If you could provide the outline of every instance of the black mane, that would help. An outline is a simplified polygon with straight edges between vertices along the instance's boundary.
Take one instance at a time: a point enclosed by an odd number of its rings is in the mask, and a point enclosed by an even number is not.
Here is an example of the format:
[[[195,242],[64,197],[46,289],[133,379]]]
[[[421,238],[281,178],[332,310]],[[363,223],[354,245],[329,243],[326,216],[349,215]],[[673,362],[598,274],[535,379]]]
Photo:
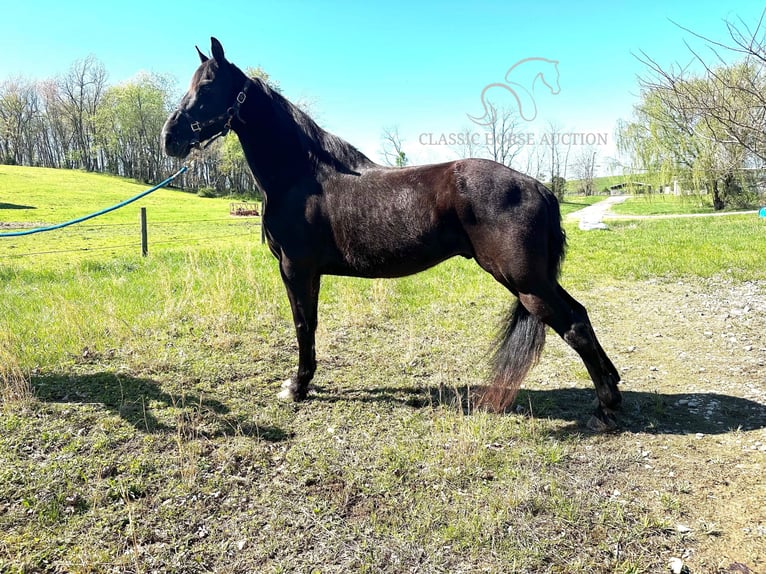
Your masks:
[[[292,131],[296,134],[304,155],[314,164],[316,170],[321,170],[322,165],[342,173],[357,174],[361,168],[380,167],[354,146],[343,139],[323,129],[305,112],[259,78],[251,78],[251,80],[269,101],[279,123],[280,130],[285,132]]]

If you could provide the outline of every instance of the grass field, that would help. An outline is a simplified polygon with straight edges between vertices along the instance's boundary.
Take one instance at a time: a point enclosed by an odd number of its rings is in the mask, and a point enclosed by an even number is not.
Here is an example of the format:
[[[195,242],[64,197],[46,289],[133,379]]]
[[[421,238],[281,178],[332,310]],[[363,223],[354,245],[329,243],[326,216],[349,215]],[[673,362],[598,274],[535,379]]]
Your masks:
[[[705,195],[682,195],[645,194],[636,196],[625,202],[614,205],[611,211],[616,214],[623,215],[640,215],[644,216],[663,215],[709,213],[714,213],[711,196]]]
[[[530,375],[512,413],[501,416],[472,411],[465,397],[486,379],[488,348],[511,297],[473,262],[456,258],[422,274],[398,280],[323,279],[318,337],[319,370],[309,401],[298,405],[277,402],[279,384],[294,368],[296,349],[288,305],[274,259],[261,243],[257,222],[229,219],[227,201],[164,190],[150,197],[150,257],[142,258],[132,246],[87,249],[97,239],[107,245],[121,228],[136,225],[136,210],[115,213],[105,226],[0,242],[0,572],[619,572],[664,572],[671,557],[683,560],[692,573],[766,571],[766,341],[766,225],[755,216],[611,223],[608,232],[583,232],[568,224],[569,248],[562,281],[588,308],[600,340],[622,373],[625,404],[617,434],[593,434],[586,429],[593,389],[581,361],[553,335],[540,363]],[[0,222],[53,222],[96,209],[139,192],[144,186],[81,174],[0,167]]]
[[[2,239],[0,243],[0,263],[10,261],[24,268],[32,261],[36,267],[41,262],[52,267],[62,264],[68,266],[76,259],[104,259],[140,253],[139,208],[144,207],[147,211],[149,250],[189,243],[226,246],[232,239],[243,240],[242,235],[260,237],[260,228],[251,218],[229,218],[229,199],[199,198],[189,193],[167,188],[157,191],[133,204],[78,225],[49,233]],[[146,190],[149,186],[109,176],[55,169],[0,166],[0,233],[34,227],[40,227],[71,220],[119,203]]]

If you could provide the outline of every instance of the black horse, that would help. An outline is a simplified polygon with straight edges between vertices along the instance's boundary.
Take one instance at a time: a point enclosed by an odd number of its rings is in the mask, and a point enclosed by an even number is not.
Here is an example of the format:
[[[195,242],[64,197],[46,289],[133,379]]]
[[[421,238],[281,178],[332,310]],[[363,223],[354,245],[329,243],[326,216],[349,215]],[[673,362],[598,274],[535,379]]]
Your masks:
[[[221,43],[212,37],[211,59],[197,49],[202,63],[192,77],[191,86],[163,127],[162,142],[167,155],[183,158],[200,145],[232,129],[237,134],[250,167],[266,198],[263,224],[270,249],[277,258],[292,310],[299,349],[298,372],[283,384],[282,398],[304,400],[316,368],[315,336],[320,279],[323,274],[364,277],[397,277],[417,273],[456,255],[472,259],[517,297],[497,343],[491,384],[478,398],[478,406],[501,412],[511,404],[522,381],[542,350],[547,324],[580,355],[594,383],[598,402],[591,424],[603,429],[615,426],[614,411],[620,406],[619,374],[597,340],[584,307],[560,286],[557,280],[566,245],[558,203],[550,191],[538,181],[490,160],[470,159],[416,167],[390,168],[377,165],[347,142],[321,129],[312,119],[261,80],[249,77],[226,59]]]

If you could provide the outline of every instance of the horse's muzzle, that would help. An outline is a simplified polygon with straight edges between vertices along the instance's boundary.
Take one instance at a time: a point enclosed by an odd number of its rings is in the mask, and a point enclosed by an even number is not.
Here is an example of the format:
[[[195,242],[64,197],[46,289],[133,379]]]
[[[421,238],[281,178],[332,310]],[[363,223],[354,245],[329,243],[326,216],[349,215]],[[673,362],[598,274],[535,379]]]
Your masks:
[[[187,157],[193,148],[199,144],[199,141],[191,130],[185,129],[185,122],[178,123],[181,116],[180,111],[175,111],[167,119],[162,129],[161,136],[161,142],[164,153],[169,156],[183,159]],[[189,131],[189,134],[184,134],[185,131]]]

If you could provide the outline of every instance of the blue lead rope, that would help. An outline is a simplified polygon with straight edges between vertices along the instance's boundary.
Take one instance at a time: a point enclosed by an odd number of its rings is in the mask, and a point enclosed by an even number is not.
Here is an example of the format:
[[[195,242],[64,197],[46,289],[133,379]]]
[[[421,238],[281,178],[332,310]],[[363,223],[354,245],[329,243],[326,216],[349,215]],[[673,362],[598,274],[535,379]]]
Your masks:
[[[0,238],[5,237],[16,237],[28,235],[60,229],[68,226],[80,223],[85,221],[105,214],[125,206],[157,190],[166,186],[183,173],[187,171],[188,167],[185,165],[174,174],[150,189],[144,191],[133,197],[123,201],[117,204],[93,213],[65,222],[49,226],[13,232],[0,233]]]

